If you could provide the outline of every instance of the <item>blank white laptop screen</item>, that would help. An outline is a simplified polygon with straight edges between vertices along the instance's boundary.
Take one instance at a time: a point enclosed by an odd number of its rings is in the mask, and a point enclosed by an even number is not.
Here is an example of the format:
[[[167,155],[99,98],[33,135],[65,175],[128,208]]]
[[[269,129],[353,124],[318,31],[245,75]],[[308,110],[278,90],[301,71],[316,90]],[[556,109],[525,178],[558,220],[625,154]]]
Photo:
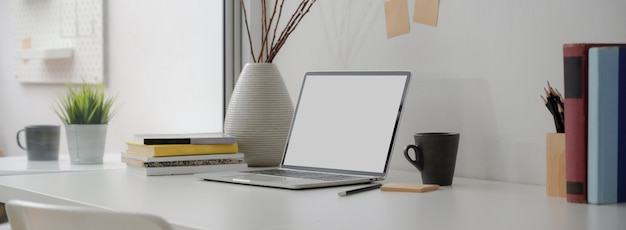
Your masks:
[[[405,91],[408,84],[408,74],[370,73],[366,72],[355,74],[319,72],[309,72],[305,77],[291,129],[282,165],[287,168],[291,166],[320,168],[377,173],[384,173],[389,162]]]

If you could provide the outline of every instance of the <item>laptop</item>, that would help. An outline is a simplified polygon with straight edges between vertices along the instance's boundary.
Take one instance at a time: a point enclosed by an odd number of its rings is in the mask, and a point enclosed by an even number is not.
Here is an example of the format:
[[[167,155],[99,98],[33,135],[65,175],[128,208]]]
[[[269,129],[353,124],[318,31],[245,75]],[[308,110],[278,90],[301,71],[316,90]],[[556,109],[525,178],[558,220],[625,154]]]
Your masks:
[[[276,168],[249,169],[244,171],[229,171],[195,174],[204,180],[292,189],[304,189],[366,183],[382,180],[386,177],[391,159],[395,139],[410,78],[410,72],[402,71],[345,71],[341,72],[307,72],[304,77],[289,133],[281,164]]]

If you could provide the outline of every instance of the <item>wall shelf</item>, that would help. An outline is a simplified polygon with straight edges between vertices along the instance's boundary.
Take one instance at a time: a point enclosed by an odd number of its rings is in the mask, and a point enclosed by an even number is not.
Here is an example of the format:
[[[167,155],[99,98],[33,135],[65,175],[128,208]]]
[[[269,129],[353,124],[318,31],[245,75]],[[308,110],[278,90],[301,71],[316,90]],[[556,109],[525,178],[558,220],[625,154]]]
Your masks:
[[[18,51],[18,58],[23,60],[36,59],[56,59],[73,58],[73,48],[49,48],[47,49],[34,49],[24,50]]]

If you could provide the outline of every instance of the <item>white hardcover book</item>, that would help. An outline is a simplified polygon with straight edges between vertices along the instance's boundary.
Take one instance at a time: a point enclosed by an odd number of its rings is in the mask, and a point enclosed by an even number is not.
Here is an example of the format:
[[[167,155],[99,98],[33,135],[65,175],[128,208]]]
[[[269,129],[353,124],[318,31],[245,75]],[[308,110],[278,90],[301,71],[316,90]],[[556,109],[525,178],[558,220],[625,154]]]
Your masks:
[[[156,134],[135,134],[135,140],[136,142],[148,145],[169,144],[231,144],[237,142],[236,138],[221,132],[211,132],[207,133],[198,133]]]
[[[242,163],[240,164],[231,164],[215,165],[193,166],[167,167],[140,167],[133,165],[127,164],[127,172],[134,173],[148,176],[169,175],[175,175],[190,174],[211,172],[226,171],[239,170],[243,170],[247,169],[247,163]]]

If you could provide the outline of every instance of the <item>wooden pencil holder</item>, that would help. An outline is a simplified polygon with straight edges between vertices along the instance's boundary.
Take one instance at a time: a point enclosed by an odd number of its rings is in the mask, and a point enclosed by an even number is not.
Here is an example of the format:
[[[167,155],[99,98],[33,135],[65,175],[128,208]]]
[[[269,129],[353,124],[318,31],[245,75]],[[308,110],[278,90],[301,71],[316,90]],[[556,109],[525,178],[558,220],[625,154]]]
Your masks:
[[[548,196],[557,196],[564,197],[566,196],[566,192],[565,149],[565,133],[547,133],[546,138],[546,191]]]

